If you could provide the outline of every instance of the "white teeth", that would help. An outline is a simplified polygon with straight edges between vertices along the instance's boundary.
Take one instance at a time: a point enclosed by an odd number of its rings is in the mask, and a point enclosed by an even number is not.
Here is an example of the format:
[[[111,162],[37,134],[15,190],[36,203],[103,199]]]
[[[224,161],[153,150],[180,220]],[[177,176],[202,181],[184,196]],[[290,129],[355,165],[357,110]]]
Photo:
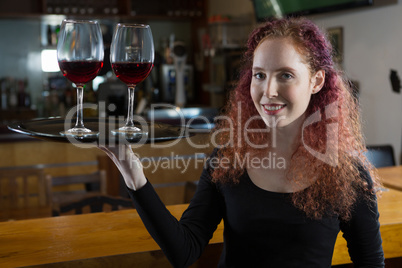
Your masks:
[[[279,106],[264,106],[266,110],[267,109],[269,111],[276,111],[284,107],[283,105]]]

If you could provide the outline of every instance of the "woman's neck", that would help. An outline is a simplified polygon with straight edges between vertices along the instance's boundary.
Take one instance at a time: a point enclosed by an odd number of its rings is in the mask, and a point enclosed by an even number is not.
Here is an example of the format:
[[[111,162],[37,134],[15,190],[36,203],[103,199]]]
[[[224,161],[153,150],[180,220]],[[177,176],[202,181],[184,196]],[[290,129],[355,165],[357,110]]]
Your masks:
[[[288,125],[284,127],[277,127],[271,129],[272,137],[272,145],[269,151],[278,153],[289,160],[298,147],[301,141],[301,129],[304,116],[295,121]]]

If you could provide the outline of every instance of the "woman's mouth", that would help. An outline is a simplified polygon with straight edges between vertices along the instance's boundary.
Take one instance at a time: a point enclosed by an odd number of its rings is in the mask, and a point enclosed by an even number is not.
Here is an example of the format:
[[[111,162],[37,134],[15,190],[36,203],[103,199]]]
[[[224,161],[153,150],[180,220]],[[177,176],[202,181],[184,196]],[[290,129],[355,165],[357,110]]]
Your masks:
[[[264,104],[266,105],[262,105],[264,112],[269,115],[274,115],[280,112],[286,105],[284,104]]]

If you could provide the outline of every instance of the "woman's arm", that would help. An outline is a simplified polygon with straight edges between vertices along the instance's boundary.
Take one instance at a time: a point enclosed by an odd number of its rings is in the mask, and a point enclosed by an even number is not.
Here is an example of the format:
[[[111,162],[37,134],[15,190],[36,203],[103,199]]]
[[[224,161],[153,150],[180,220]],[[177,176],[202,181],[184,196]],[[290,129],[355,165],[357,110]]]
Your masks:
[[[357,200],[352,212],[352,216],[349,221],[341,223],[341,229],[344,234],[343,235],[346,240],[350,255],[355,267],[384,267],[384,256],[380,231],[379,215],[375,193],[371,193],[368,191],[359,193],[359,199]],[[361,173],[362,178],[368,182],[369,188],[372,183],[370,176],[366,171],[362,170]],[[365,195],[372,195],[370,196],[363,196]]]
[[[107,148],[100,148],[105,151],[118,167],[128,187],[129,193],[134,202],[136,209],[148,231],[161,248],[168,259],[174,267],[186,267],[196,261],[201,255],[205,247],[208,243],[222,218],[222,198],[217,189],[215,184],[211,182],[209,173],[206,168],[202,174],[195,194],[189,206],[179,221],[169,212],[154,190],[152,186],[145,178],[140,161],[133,153],[130,148],[125,148],[127,160],[119,160],[118,155],[118,150],[111,151]]]

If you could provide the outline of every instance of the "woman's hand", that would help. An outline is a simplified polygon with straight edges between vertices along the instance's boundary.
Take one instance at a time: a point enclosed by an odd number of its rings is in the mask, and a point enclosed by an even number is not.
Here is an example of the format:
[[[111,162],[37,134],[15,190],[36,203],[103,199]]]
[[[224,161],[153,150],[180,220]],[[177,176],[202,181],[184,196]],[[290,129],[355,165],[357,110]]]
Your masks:
[[[106,153],[109,157],[115,164],[121,173],[126,184],[128,188],[133,190],[137,190],[144,186],[147,181],[144,174],[143,169],[141,162],[137,156],[133,152],[130,145],[118,145],[114,147],[102,146],[104,145],[98,147]]]

